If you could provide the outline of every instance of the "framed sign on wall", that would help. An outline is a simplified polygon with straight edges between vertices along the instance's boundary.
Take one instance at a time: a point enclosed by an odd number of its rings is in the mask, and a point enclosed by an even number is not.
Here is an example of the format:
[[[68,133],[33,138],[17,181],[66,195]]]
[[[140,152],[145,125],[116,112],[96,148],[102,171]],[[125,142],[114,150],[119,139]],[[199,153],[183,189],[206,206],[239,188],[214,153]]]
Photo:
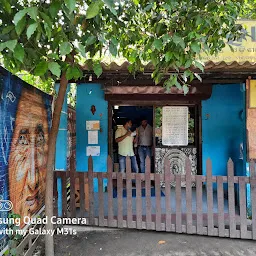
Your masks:
[[[187,146],[188,144],[188,107],[186,106],[164,106],[162,112],[162,144],[168,146]]]

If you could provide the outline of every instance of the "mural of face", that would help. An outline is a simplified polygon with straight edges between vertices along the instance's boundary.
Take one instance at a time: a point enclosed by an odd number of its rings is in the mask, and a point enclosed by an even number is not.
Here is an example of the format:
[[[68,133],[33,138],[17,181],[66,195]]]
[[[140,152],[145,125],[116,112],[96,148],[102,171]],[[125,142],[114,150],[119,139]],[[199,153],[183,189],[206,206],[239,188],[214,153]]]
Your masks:
[[[48,148],[48,131],[47,112],[41,95],[25,89],[23,89],[18,105],[16,116],[11,148],[9,159],[9,183],[10,199],[13,204],[13,213],[21,215],[21,219],[22,221],[24,216],[31,216],[37,212],[44,204],[45,193],[46,167]],[[23,221],[21,226],[24,226]]]

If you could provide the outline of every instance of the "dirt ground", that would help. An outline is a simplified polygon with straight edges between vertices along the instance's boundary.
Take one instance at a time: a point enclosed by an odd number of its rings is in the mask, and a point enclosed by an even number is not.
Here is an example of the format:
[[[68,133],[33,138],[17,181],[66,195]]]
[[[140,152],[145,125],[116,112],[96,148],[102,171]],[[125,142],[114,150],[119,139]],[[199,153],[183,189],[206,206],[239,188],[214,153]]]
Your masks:
[[[107,230],[105,231],[94,231],[78,232],[78,234],[74,236],[55,236],[55,255],[58,256],[147,256],[218,256],[256,256],[256,243],[255,241],[206,237],[207,236],[186,235],[170,233],[148,231],[126,230]]]

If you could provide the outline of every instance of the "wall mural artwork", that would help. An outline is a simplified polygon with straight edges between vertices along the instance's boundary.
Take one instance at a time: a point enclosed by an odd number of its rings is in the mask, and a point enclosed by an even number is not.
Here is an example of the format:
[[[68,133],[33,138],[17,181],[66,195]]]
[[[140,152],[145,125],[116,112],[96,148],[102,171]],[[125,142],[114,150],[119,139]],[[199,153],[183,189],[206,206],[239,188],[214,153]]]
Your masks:
[[[186,147],[178,149],[179,148],[156,148],[155,151],[155,157],[156,161],[155,163],[156,173],[162,173],[164,169],[164,162],[166,158],[168,158],[170,163],[170,172],[175,175],[184,175],[186,174],[185,165],[186,158],[189,158],[191,163],[191,174],[196,176],[197,172],[197,149],[195,148],[184,148]],[[172,181],[171,184],[172,187],[175,187],[176,183],[175,181]],[[181,185],[182,187],[186,187],[186,183],[182,181]],[[164,182],[162,182],[161,185],[164,186]],[[194,182],[191,186],[195,186]]]
[[[1,200],[10,200],[13,205],[12,212],[21,216],[21,229],[25,226],[23,220],[25,216],[31,217],[38,213],[44,205],[46,176],[46,168],[48,148],[48,136],[51,125],[51,107],[52,97],[27,84],[18,78],[5,71],[2,76],[0,72],[0,93],[1,95],[0,104],[0,194]],[[0,236],[0,252],[6,246],[7,238],[5,235]],[[7,218],[9,211],[0,211],[0,218]],[[6,228],[2,223],[0,230]]]

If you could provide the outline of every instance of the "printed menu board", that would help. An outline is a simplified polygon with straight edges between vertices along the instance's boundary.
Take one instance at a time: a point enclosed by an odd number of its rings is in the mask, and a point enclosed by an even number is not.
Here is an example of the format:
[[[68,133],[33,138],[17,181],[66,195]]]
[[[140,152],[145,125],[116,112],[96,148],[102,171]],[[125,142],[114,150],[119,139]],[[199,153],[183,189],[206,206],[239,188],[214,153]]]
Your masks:
[[[162,118],[162,143],[163,145],[172,146],[187,146],[188,144],[188,107],[184,106],[165,106],[167,107],[163,107]]]

